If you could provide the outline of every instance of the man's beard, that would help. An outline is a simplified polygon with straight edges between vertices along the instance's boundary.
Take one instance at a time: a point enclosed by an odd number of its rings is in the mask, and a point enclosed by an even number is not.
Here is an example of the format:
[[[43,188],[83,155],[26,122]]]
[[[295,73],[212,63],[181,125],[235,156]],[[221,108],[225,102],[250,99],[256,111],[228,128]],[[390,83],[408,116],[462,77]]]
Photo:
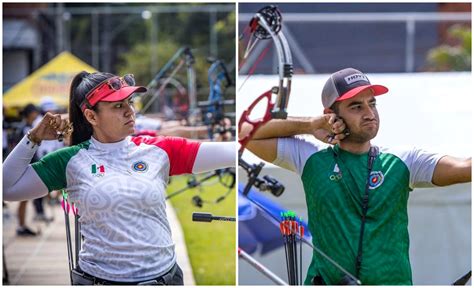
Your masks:
[[[372,129],[371,131],[360,129],[359,131],[355,131],[349,127],[350,134],[343,139],[342,141],[347,142],[345,143],[349,142],[361,144],[365,143],[375,138],[378,132],[379,126],[377,122],[377,126],[374,132]]]

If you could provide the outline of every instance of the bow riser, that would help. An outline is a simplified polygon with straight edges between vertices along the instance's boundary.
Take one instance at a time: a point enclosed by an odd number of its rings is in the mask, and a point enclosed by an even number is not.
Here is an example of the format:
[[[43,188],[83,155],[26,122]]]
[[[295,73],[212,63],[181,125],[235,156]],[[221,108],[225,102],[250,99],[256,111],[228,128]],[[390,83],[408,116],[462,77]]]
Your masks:
[[[278,72],[280,81],[277,90],[273,92],[278,95],[272,112],[272,118],[279,119],[287,119],[287,108],[289,97],[291,90],[291,82],[293,71],[292,57],[288,42],[284,34],[279,31],[277,33],[271,28],[262,14],[258,13],[254,16],[258,19],[258,24],[266,30],[274,42],[279,61]]]
[[[243,112],[240,118],[238,125],[240,131],[244,122],[246,122],[252,125],[252,130],[243,138],[239,140],[240,147],[239,152],[239,159],[242,155],[243,151],[248,143],[252,138],[259,128],[267,122],[273,118],[270,112],[273,108],[275,104],[271,103],[272,91],[270,90],[264,93],[254,100],[250,106]],[[263,100],[267,100],[267,104],[265,113],[263,117],[257,121],[254,121],[249,118],[249,115],[251,115],[253,109]]]

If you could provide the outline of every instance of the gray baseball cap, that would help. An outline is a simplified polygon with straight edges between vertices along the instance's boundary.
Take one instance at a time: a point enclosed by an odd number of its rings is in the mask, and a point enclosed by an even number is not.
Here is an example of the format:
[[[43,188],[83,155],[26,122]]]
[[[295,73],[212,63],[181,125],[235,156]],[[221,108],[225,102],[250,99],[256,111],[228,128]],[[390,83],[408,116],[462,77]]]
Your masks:
[[[381,85],[372,85],[367,76],[360,71],[353,68],[346,68],[332,74],[326,82],[323,88],[321,97],[324,108],[329,108],[337,101],[342,101],[354,97],[359,93],[368,89],[372,89],[374,96],[382,95],[388,92],[388,88]]]

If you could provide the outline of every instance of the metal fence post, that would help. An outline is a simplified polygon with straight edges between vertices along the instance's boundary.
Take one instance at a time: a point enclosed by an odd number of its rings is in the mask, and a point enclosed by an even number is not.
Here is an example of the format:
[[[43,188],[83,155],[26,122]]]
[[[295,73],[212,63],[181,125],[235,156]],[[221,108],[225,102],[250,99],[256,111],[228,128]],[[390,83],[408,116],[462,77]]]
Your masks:
[[[415,54],[414,56],[415,50],[415,21],[413,17],[409,17],[406,22],[406,45],[405,72],[414,72],[415,60]]]
[[[99,69],[99,23],[98,14],[95,10],[91,14],[91,35],[92,39],[91,43],[92,47],[91,46],[92,56],[92,65],[95,69]]]
[[[217,34],[214,26],[217,20],[216,10],[214,9],[213,9],[209,12],[210,36],[210,54],[215,57],[218,57],[217,36]]]

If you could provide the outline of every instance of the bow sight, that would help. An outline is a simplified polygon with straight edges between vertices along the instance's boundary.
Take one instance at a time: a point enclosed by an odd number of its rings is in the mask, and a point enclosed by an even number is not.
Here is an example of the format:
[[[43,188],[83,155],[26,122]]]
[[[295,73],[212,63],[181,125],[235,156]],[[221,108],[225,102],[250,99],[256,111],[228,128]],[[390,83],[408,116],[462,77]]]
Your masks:
[[[242,159],[239,159],[239,166],[246,170],[248,177],[248,181],[242,193],[245,197],[249,193],[252,186],[254,186],[261,191],[269,191],[273,195],[277,197],[281,196],[283,194],[285,187],[277,180],[267,175],[263,176],[263,179],[258,177],[264,165],[263,161],[259,165],[253,164],[249,164]]]

